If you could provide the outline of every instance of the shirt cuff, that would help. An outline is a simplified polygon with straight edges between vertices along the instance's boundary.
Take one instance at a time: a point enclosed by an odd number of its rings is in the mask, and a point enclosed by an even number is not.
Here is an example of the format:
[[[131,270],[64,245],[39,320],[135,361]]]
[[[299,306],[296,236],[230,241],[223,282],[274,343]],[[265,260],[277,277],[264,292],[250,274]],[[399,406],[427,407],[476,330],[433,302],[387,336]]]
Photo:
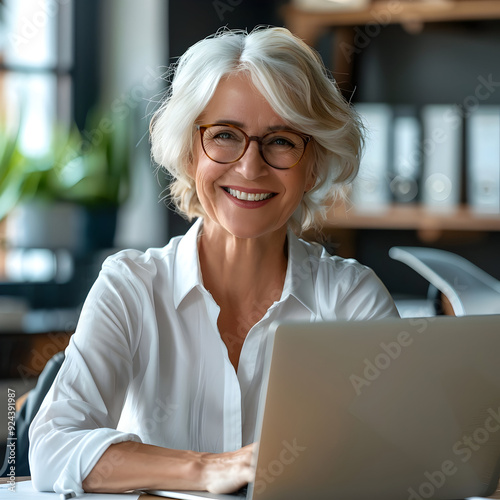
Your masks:
[[[46,477],[52,477],[54,481],[49,488],[57,493],[66,493],[73,491],[77,494],[85,493],[81,484],[94,467],[108,447],[113,444],[127,441],[142,442],[138,435],[131,433],[126,433],[108,428],[98,428],[100,429],[71,431],[71,434],[77,434],[73,439],[65,440],[64,449],[57,451],[57,447],[49,446],[53,453],[60,454],[62,459],[54,460],[61,465],[60,471],[47,471],[47,474],[38,474],[32,478],[34,487],[39,490],[46,490]],[[39,478],[43,484],[37,484]],[[97,476],[96,481],[100,481]]]

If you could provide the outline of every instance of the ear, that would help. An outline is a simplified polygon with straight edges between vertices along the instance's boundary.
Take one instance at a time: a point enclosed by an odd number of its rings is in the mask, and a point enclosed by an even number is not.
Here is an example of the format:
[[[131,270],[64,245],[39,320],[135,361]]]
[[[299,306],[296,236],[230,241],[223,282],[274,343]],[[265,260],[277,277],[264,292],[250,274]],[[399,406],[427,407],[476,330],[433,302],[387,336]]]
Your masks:
[[[190,153],[188,159],[186,170],[188,177],[194,180],[195,178],[196,166],[194,157],[192,153]]]
[[[311,190],[315,185],[316,183],[317,178],[316,169],[314,165],[310,170],[306,179],[305,189],[304,190],[304,194]]]

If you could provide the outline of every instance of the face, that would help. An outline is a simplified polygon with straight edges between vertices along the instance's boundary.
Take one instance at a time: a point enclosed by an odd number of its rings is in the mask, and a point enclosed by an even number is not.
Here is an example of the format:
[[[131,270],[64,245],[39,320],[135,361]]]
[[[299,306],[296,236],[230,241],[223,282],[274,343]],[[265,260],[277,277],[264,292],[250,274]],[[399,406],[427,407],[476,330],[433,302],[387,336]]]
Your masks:
[[[312,188],[314,184],[311,145],[307,147],[304,155],[298,164],[288,170],[277,170],[268,165],[260,155],[257,141],[251,141],[247,150],[240,160],[227,164],[220,164],[207,157],[203,151],[198,130],[189,175],[195,180],[197,195],[208,217],[205,221],[205,226],[225,231],[239,238],[255,238],[268,234],[284,234],[287,222],[300,203],[305,192]],[[236,125],[246,132],[247,136],[262,136],[280,127],[290,129],[286,122],[277,115],[266,100],[255,88],[247,76],[243,74],[229,76],[220,82],[211,100],[197,122],[201,124],[227,123]]]

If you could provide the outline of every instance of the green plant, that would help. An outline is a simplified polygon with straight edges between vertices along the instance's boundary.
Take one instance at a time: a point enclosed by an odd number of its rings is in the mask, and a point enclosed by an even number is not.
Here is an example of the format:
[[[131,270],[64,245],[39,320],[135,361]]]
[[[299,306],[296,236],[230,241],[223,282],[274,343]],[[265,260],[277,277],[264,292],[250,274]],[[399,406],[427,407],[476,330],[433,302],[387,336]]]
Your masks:
[[[78,149],[66,148],[66,152],[73,150],[73,158],[65,162],[63,157],[60,167],[59,176],[65,187],[66,198],[90,206],[117,206],[124,202],[129,195],[130,185],[130,123],[128,119],[112,120],[98,111],[92,111],[88,116],[84,132]]]
[[[97,111],[89,113],[83,134],[74,126],[69,130],[60,126],[54,126],[49,153],[36,157],[28,157],[22,153],[19,140],[21,125],[15,130],[0,127],[0,220],[4,217],[19,203],[34,200],[43,200],[48,202],[67,201],[90,207],[116,207],[125,201],[129,193],[130,182],[129,137],[130,126],[128,120],[113,120],[105,117]]]
[[[14,129],[3,126],[0,130],[0,220],[4,218],[9,212],[18,202],[23,189],[22,185],[24,175],[20,175],[26,168],[25,164],[26,158],[19,152],[18,142],[20,130],[19,126]]]

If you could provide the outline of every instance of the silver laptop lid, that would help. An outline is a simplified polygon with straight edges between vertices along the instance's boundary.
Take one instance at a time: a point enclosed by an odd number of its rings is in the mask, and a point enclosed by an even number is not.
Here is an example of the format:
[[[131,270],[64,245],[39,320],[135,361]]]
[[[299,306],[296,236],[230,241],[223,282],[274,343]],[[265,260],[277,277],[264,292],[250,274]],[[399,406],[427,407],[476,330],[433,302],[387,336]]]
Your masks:
[[[252,496],[253,500],[274,500],[300,498],[358,500],[373,499],[396,500],[447,499],[489,495],[497,485],[500,459],[500,315],[453,318],[448,317],[349,322],[281,324],[276,329],[260,438],[257,473]]]

